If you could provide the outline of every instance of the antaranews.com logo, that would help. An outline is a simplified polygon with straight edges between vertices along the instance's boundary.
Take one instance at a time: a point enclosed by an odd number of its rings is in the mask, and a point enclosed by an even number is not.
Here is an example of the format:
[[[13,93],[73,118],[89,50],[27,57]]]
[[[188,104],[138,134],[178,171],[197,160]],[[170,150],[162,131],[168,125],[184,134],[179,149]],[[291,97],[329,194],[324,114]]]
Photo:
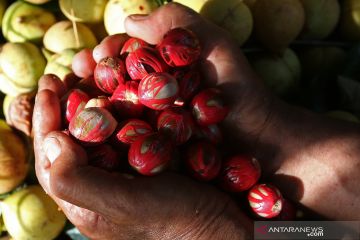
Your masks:
[[[322,221],[276,221],[272,222],[266,221],[256,221],[254,228],[254,238],[258,240],[265,239],[279,239],[277,240],[286,239],[330,239],[339,239],[360,240],[359,229],[360,231],[360,222],[356,222]]]

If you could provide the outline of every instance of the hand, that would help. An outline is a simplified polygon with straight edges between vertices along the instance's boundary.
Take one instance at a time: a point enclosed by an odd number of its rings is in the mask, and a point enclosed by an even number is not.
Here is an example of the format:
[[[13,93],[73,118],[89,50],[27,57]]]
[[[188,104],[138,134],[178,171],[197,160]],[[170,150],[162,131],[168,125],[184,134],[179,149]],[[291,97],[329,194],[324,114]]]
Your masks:
[[[227,195],[208,185],[196,182],[186,177],[171,173],[165,173],[155,177],[132,177],[118,173],[109,173],[88,165],[86,153],[83,148],[74,142],[66,135],[59,132],[61,123],[59,98],[66,92],[64,85],[56,77],[44,76],[39,83],[39,90],[36,100],[33,120],[35,141],[36,171],[40,183],[48,194],[57,202],[69,219],[73,223],[86,235],[92,239],[248,239],[252,228],[250,221]],[[207,69],[211,67],[211,71],[207,78],[209,84],[215,84],[223,88],[231,100],[239,98],[244,101],[253,91],[261,89],[253,79],[251,71],[236,45],[226,37],[224,32],[201,18],[195,12],[176,4],[168,4],[147,17],[141,16],[134,16],[127,19],[126,26],[129,35],[141,38],[153,44],[157,43],[169,29],[177,27],[189,27],[199,36],[204,48],[203,65]],[[113,42],[111,37],[103,41],[94,52],[100,55],[109,55],[113,51],[118,53],[124,38],[120,35],[115,35],[119,40],[115,46],[109,47]],[[235,108],[246,112],[259,103],[248,105],[243,102]],[[233,91],[231,86],[238,86],[238,92]],[[256,103],[253,99],[247,103]]]

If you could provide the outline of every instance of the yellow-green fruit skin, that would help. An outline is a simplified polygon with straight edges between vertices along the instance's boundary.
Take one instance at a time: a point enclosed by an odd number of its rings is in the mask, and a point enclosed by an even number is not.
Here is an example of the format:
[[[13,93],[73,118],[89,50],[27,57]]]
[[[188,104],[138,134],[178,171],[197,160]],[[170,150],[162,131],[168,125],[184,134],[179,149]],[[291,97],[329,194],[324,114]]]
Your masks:
[[[3,16],[7,6],[7,1],[5,0],[0,0],[0,26],[2,23]]]
[[[106,30],[109,35],[120,33],[125,33],[126,31],[124,25],[125,18],[129,15],[134,14],[149,14],[158,7],[156,1],[152,0],[110,0],[107,4],[105,9],[104,18],[104,22]]]
[[[336,111],[331,111],[326,113],[327,116],[337,119],[351,122],[360,123],[359,119],[357,117],[350,113],[345,111],[341,111],[340,110]]]
[[[257,0],[253,7],[254,29],[256,39],[268,49],[274,52],[280,52],[287,48],[291,42],[295,40],[302,30],[305,22],[305,12],[300,0]]]
[[[252,8],[255,4],[256,0],[243,0],[244,4],[245,3],[251,10]]]
[[[22,183],[28,173],[29,165],[26,158],[26,148],[24,143],[13,131],[6,123],[6,122],[0,119],[0,194],[6,193],[15,189],[18,185]]]
[[[282,55],[278,55],[265,53],[257,54],[253,56],[250,56],[249,60],[255,71],[260,77],[264,81],[265,85],[278,95],[283,96],[289,94],[296,86],[299,83],[301,75],[301,65],[299,60],[297,56],[293,50],[287,48]]]
[[[172,1],[180,4],[181,4],[190,8],[199,13],[206,2],[210,0],[174,0],[176,1]]]
[[[44,35],[48,28],[56,22],[55,16],[50,12],[38,6],[33,5],[25,2],[20,1],[16,1],[11,5],[7,9],[4,15],[2,24],[2,28],[3,34],[6,39],[11,42],[24,42],[29,41],[37,43],[41,41]]]
[[[251,34],[253,27],[253,20],[251,12],[247,5],[242,2],[242,0],[208,0],[203,6],[200,12],[200,14],[209,20],[228,31],[231,35],[237,42],[240,46],[244,44]]]
[[[304,7],[306,19],[302,34],[301,33],[302,38],[307,39],[313,39],[317,40],[319,39],[323,39],[329,36],[334,30],[339,20],[340,14],[340,6],[338,0],[301,0]]]
[[[7,43],[2,46],[0,53],[0,90],[7,94],[14,95],[14,91],[19,94],[21,93],[33,91],[37,86],[38,80],[43,74],[46,62],[40,51],[35,45],[28,42],[22,43]],[[8,90],[7,86],[11,86],[11,90]]]
[[[360,39],[360,1],[358,0],[343,0],[341,21],[340,28],[340,33],[341,31],[343,37],[347,40],[355,41],[359,41]]]
[[[103,21],[103,19],[105,7],[108,1],[106,0],[83,0],[79,1],[69,0],[59,0],[59,2],[60,8],[62,12],[69,20],[74,21],[80,22],[95,23]]]
[[[77,30],[77,34],[78,40],[76,37],[75,30],[74,30],[72,22],[68,21],[60,21],[55,24],[49,28],[44,37],[43,41],[45,48],[55,53],[59,53],[66,49],[74,49],[79,50],[83,48],[94,48],[97,44],[97,40],[95,36],[89,28],[85,25],[81,23],[76,23]]]
[[[8,112],[10,105],[15,98],[15,96],[7,95],[6,95],[3,102],[3,114],[4,112],[5,119],[9,119]]]
[[[68,74],[72,73],[72,60],[74,56],[76,53],[76,51],[72,49],[67,49],[61,52],[62,53],[55,54],[51,57],[50,58],[46,66],[44,73],[47,74],[53,74],[57,75],[60,79],[65,79],[65,78]]]
[[[37,185],[33,185],[14,193],[8,197],[2,202],[1,207],[2,207],[4,223],[10,235],[17,240],[50,240],[56,238],[64,227],[66,222],[66,218],[64,214],[58,210],[58,207],[54,201],[45,193],[41,187]]]

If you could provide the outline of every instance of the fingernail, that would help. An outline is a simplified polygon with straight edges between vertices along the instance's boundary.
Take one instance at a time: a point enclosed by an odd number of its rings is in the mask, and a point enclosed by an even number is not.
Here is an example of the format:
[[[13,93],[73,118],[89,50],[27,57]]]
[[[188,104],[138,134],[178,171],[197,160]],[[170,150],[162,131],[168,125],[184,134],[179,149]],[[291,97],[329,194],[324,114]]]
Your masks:
[[[147,14],[132,14],[134,15],[130,15],[129,18],[132,20],[137,21],[141,21],[146,19],[149,15]]]
[[[51,138],[47,138],[44,143],[44,149],[47,157],[50,162],[53,163],[60,154],[61,152],[61,147],[60,143],[56,138],[50,137]]]

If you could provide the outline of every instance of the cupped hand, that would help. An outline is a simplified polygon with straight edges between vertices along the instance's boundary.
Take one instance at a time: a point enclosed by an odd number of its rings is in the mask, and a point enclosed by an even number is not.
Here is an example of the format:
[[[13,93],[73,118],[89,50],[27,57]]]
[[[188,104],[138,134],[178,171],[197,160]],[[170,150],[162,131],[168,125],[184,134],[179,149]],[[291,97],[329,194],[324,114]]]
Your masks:
[[[227,195],[208,185],[196,182],[186,177],[171,173],[165,173],[151,178],[111,173],[89,166],[85,150],[65,134],[61,133],[61,118],[59,98],[67,91],[59,79],[53,76],[44,76],[39,83],[39,90],[36,100],[33,119],[36,161],[36,172],[40,183],[48,194],[56,201],[72,223],[91,239],[243,239],[247,237],[252,224]],[[203,47],[202,65],[207,83],[221,87],[232,104],[232,112],[226,122],[230,124],[237,123],[232,128],[238,128],[241,133],[257,132],[264,124],[264,117],[267,113],[263,104],[268,102],[266,92],[251,71],[245,59],[233,41],[220,29],[206,21],[189,9],[177,4],[169,4],[160,8],[149,16],[136,15],[128,18],[125,23],[129,36],[139,37],[152,44],[158,43],[167,31],[176,27],[188,27],[199,37]],[[122,44],[126,38],[122,35],[115,35],[104,40],[94,51],[94,60],[99,59],[103,56],[119,53]],[[239,113],[249,116],[239,122]]]

